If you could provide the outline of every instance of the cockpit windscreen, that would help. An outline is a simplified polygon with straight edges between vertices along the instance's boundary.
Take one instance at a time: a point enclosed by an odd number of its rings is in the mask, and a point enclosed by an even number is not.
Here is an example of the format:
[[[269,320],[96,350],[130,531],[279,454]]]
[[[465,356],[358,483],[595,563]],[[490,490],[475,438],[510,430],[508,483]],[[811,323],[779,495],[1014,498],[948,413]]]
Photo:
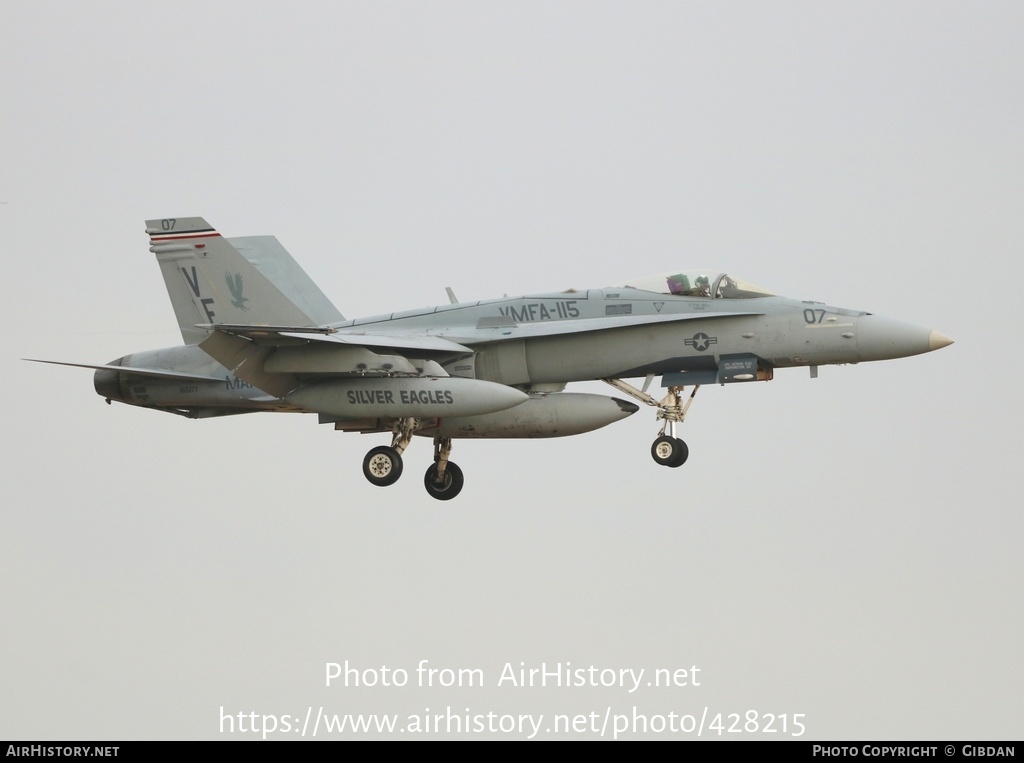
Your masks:
[[[680,296],[703,297],[722,299],[741,299],[774,296],[772,293],[750,283],[733,277],[727,274],[708,271],[693,270],[650,276],[630,281],[624,287]]]

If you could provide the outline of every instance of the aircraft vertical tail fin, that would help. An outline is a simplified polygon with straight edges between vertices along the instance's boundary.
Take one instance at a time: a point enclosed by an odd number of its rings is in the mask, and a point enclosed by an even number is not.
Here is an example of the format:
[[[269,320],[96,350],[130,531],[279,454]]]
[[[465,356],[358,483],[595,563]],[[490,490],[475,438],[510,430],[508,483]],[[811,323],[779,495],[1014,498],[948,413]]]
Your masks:
[[[185,344],[199,344],[211,334],[208,324],[272,325],[279,326],[318,326],[344,320],[341,314],[273,236],[263,236],[225,239],[201,217],[148,220],[146,224],[150,240],[150,251],[156,255]]]

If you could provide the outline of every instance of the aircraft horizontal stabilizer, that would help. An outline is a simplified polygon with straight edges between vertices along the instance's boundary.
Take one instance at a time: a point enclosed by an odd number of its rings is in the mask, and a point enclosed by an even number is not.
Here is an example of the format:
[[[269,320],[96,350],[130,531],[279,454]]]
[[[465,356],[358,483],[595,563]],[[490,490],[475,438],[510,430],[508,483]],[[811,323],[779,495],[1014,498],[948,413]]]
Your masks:
[[[202,374],[147,368],[111,365],[96,365],[75,363],[37,359],[25,358],[26,361],[36,362],[99,370],[108,370],[124,374],[131,374],[156,378],[176,379],[202,381],[224,382],[224,377],[216,377]]]

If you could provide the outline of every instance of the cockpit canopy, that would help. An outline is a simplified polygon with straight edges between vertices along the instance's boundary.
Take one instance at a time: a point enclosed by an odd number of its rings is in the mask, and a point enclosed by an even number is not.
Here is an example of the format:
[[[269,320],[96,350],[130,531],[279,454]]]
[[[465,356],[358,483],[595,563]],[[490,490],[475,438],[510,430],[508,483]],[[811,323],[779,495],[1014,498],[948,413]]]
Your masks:
[[[692,270],[651,276],[632,280],[621,286],[625,288],[631,288],[669,295],[697,297],[711,297],[719,299],[738,299],[774,296],[773,294],[759,287],[726,274],[709,271]]]

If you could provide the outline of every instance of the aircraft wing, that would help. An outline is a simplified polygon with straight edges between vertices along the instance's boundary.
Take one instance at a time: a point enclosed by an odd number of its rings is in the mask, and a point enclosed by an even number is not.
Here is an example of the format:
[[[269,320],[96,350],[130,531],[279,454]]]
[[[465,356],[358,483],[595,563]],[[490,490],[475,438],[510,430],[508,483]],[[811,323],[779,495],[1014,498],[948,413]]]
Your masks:
[[[473,353],[472,349],[439,336],[420,332],[405,334],[399,333],[371,334],[320,327],[298,327],[222,324],[204,324],[199,326],[250,339],[259,339],[272,344],[275,336],[301,340],[356,347],[389,349],[403,354],[429,352],[464,354]]]
[[[281,335],[318,341],[370,348],[384,348],[398,351],[403,354],[426,351],[456,353],[473,353],[471,348],[439,336],[420,333],[413,335],[389,334],[385,335],[346,333],[338,333],[327,335],[313,335],[309,336],[283,331]]]
[[[392,328],[386,333],[376,333],[364,326],[355,329],[320,327],[299,327],[228,324],[203,324],[198,326],[272,345],[278,342],[291,345],[293,340],[315,342],[327,346],[361,347],[373,351],[385,350],[400,355],[421,356],[425,353],[441,353],[453,355],[471,354],[475,351],[468,345],[512,339],[600,331],[642,325],[759,315],[764,313],[752,311],[651,315],[606,316],[586,318],[518,323],[503,316],[482,317],[474,329],[463,326],[444,327],[427,334],[423,329],[405,332]]]

